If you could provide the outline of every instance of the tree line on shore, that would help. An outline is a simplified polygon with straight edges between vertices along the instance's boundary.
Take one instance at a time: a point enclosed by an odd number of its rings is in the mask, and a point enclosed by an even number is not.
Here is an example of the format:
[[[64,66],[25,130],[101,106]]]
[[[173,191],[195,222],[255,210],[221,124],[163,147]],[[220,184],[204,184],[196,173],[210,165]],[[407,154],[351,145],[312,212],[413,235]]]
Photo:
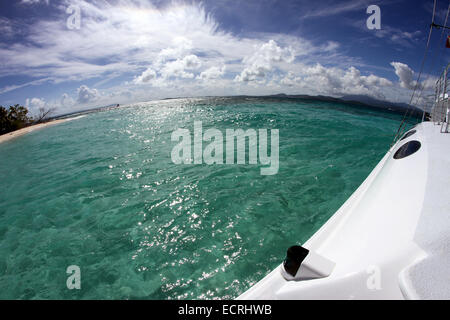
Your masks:
[[[9,109],[0,106],[0,135],[8,133],[13,131],[18,130],[31,125],[48,121],[49,117],[54,113],[55,109],[40,108],[38,114],[34,117],[30,115],[29,110],[25,107],[17,104],[9,107]]]

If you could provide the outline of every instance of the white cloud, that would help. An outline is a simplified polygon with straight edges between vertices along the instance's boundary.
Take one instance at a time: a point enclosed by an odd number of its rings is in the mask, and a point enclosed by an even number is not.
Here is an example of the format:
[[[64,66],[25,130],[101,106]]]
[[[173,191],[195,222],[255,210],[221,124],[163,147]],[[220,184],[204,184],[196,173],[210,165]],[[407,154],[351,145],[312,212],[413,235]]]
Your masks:
[[[295,56],[294,50],[290,47],[284,48],[279,47],[277,43],[273,40],[269,40],[269,42],[262,44],[258,50],[252,55],[244,58],[243,63],[248,66],[242,71],[240,75],[236,76],[235,80],[244,82],[253,81],[265,77],[267,73],[273,69],[273,64],[279,62],[293,63]]]
[[[195,38],[197,48],[204,50],[213,50],[216,25],[206,14],[201,7],[184,5],[165,11],[156,10],[151,4],[140,1],[127,1],[119,0],[115,6],[102,1],[75,1],[81,8],[83,22],[80,30],[69,30],[63,22],[67,17],[65,10],[61,11],[61,16],[51,20],[42,20],[30,25],[30,31],[24,41],[0,48],[0,55],[4,63],[0,67],[0,71],[3,76],[22,74],[34,77],[52,76],[55,82],[87,79],[105,76],[112,73],[120,74],[139,71],[145,62],[157,60],[160,52],[160,59],[180,58],[179,54],[189,49],[191,41],[189,37]],[[224,34],[216,35],[224,41],[229,37]],[[169,50],[174,43],[178,48]]]
[[[157,73],[161,69],[168,76],[172,74],[179,78],[194,79],[192,70],[183,70],[183,64],[189,67],[189,60],[182,60],[189,55],[195,55],[202,62],[198,73],[226,61],[227,71],[237,74],[242,71],[241,59],[253,54],[256,48],[261,47],[270,40],[264,34],[249,38],[239,38],[219,30],[215,21],[201,6],[184,4],[173,5],[161,10],[155,9],[150,3],[134,0],[118,0],[113,6],[101,1],[90,2],[78,0],[74,2],[81,7],[82,17],[82,26],[80,30],[70,30],[60,21],[68,18],[65,10],[61,10],[61,16],[54,19],[41,20],[28,26],[30,31],[24,41],[0,48],[0,55],[4,63],[0,65],[0,73],[5,76],[22,74],[36,78],[44,77],[51,78],[53,82],[80,81],[95,78],[104,79],[113,74],[122,75],[132,73],[137,77],[150,67]],[[290,43],[297,52],[304,55],[310,52],[319,51],[320,47],[316,47],[310,42],[301,38],[277,34],[269,35],[279,43]],[[266,44],[266,50],[276,60],[289,52],[285,51],[277,52],[277,47]]]
[[[44,3],[48,5],[49,4],[49,0],[21,0],[21,3],[26,4],[33,4]]]
[[[384,38],[398,45],[410,48],[414,47],[417,43],[421,41],[421,37],[423,36],[422,32],[418,30],[411,32],[404,31],[400,29],[391,27],[387,25],[384,25],[383,28],[374,33],[375,36],[379,38]],[[370,30],[366,30],[367,32]]]
[[[25,107],[29,110],[29,114],[33,117],[37,117],[40,113],[40,109],[44,109],[47,110],[51,109],[53,110],[57,110],[57,106],[50,102],[50,103],[44,100],[46,99],[40,98],[35,98],[37,97],[29,99],[31,98],[26,99],[25,103]]]
[[[77,90],[78,96],[77,102],[81,104],[88,104],[88,103],[97,101],[100,97],[100,95],[97,89],[91,89],[85,85],[81,85]]]
[[[136,84],[141,84],[148,83],[152,80],[156,78],[157,76],[156,72],[151,68],[149,68],[143,72],[140,76],[137,77],[132,81]]]
[[[9,19],[2,17],[0,17],[0,33],[4,36],[6,36],[10,37],[10,36],[14,35],[14,23]]]
[[[184,37],[178,37],[174,38],[172,46],[161,50],[158,55],[156,65],[161,65],[166,61],[170,59],[176,59],[182,56],[186,56],[193,48],[192,41]]]
[[[393,86],[392,82],[387,79],[371,74],[367,76],[361,75],[361,71],[354,67],[351,67],[346,70],[334,67],[326,67],[320,64],[313,66],[304,66],[299,73],[289,72],[281,81],[282,84],[292,87],[299,88],[318,94],[330,94],[336,96],[351,94],[360,94],[372,96],[378,98],[385,98],[380,89],[389,86]]]
[[[49,78],[44,78],[36,80],[21,84],[16,85],[12,85],[4,87],[0,89],[0,94],[1,94],[29,86],[35,85],[39,85],[49,81],[51,79]]]
[[[331,16],[348,12],[359,10],[364,11],[370,3],[370,1],[364,0],[354,0],[344,1],[340,0],[332,4],[331,3],[325,4],[320,2],[317,8],[311,10],[305,14],[302,18],[311,18]]]
[[[340,46],[338,42],[316,43],[300,37],[281,34],[258,33],[239,37],[221,30],[213,16],[207,14],[202,6],[191,4],[170,4],[159,10],[148,1],[138,0],[117,0],[111,3],[104,1],[64,0],[58,6],[61,10],[59,16],[30,23],[28,31],[20,41],[6,46],[0,46],[0,75],[5,76],[26,76],[31,78],[29,82],[22,84],[12,83],[0,90],[0,94],[32,85],[40,85],[45,82],[58,83],[76,81],[77,96],[58,99],[57,104],[68,106],[73,103],[73,107],[82,107],[94,102],[99,104],[122,103],[163,97],[203,95],[266,94],[283,92],[311,94],[316,93],[335,95],[343,93],[357,93],[381,96],[392,83],[387,79],[372,74],[364,75],[361,61],[339,52]],[[81,30],[69,30],[63,22],[68,17],[65,10],[69,3],[79,5],[82,13]],[[349,1],[345,6],[333,8],[333,12],[354,10]],[[93,87],[102,87],[102,94],[86,86],[79,87],[79,83],[91,83]],[[113,79],[119,79],[113,87],[107,84]],[[325,13],[315,12],[319,17]],[[148,90],[156,86],[159,90]]]
[[[180,59],[166,63],[160,71],[161,75],[165,78],[176,77],[186,78],[191,79],[189,78],[194,78],[194,74],[189,71],[197,70],[201,66],[201,62],[199,58],[195,55],[191,54]]]
[[[426,74],[422,74],[422,79],[425,79],[418,83],[416,79],[415,73],[408,65],[400,62],[391,62],[391,66],[393,66],[395,70],[395,74],[399,77],[399,85],[403,88],[408,89],[409,95],[407,102],[411,99],[411,90],[416,90],[414,95],[412,97],[412,104],[423,108],[429,110],[433,103],[433,95],[437,79],[436,77]]]
[[[400,82],[400,84],[403,88],[412,89],[416,86],[416,81],[414,81],[414,73],[412,69],[407,65],[403,63],[397,62],[391,62],[390,64],[394,67],[395,71],[395,73],[398,77]]]
[[[29,99],[26,99],[26,101],[25,105],[29,111],[33,114],[37,113],[38,112],[40,108],[44,108],[46,105],[46,103],[44,99],[38,98],[33,98]]]
[[[395,74],[398,76],[400,85],[401,87],[412,90],[417,86],[417,90],[421,90],[425,89],[426,90],[433,89],[435,85],[436,79],[435,77],[427,76],[428,78],[418,84],[415,78],[415,74],[413,70],[406,64],[399,62],[390,62],[391,66],[393,66],[395,70]],[[422,76],[425,77],[426,75]]]
[[[75,102],[73,98],[68,95],[70,94],[65,93],[61,96],[61,100],[60,103],[62,107],[68,107],[73,106]]]
[[[220,66],[222,67],[218,67],[214,66],[207,69],[200,74],[197,78],[198,79],[207,80],[211,80],[220,78],[225,74],[226,70],[226,66],[224,65]]]

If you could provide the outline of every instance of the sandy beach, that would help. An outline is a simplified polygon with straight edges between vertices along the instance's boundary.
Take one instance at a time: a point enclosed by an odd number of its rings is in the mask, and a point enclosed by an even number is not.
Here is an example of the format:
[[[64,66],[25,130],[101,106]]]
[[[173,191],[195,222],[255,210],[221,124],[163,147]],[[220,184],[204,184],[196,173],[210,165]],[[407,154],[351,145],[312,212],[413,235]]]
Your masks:
[[[2,143],[31,132],[40,129],[50,126],[69,121],[74,119],[76,118],[69,118],[67,119],[63,119],[50,121],[45,123],[42,123],[34,125],[18,130],[5,134],[0,136],[0,143]]]

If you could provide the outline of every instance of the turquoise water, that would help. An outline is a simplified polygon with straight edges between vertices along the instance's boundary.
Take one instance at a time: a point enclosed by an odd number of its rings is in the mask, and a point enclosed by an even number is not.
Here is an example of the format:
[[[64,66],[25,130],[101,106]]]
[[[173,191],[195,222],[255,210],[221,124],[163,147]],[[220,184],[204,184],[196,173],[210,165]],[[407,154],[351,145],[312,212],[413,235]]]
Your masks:
[[[0,145],[0,299],[194,299],[235,298],[279,264],[290,245],[305,242],[342,204],[360,184],[386,152],[401,119],[398,115],[321,102],[266,99],[181,99],[140,104],[98,113],[40,130]],[[178,128],[193,128],[193,122],[202,121],[204,128],[231,129],[280,129],[280,166],[278,175],[262,176],[258,165],[174,165],[169,154],[176,142],[171,142],[171,133]],[[68,290],[66,268],[77,264],[81,270],[81,290]]]

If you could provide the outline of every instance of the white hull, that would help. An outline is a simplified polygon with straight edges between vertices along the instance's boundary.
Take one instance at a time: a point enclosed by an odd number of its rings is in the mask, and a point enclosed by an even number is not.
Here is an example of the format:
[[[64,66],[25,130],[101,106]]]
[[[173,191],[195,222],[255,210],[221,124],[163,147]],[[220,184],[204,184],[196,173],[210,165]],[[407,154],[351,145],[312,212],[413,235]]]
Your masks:
[[[281,275],[282,264],[237,299],[383,299],[450,298],[450,280],[448,271],[450,267],[450,171],[450,134],[440,133],[440,125],[436,125],[432,122],[423,122],[415,127],[416,133],[394,145],[362,184],[335,214],[302,246],[336,263],[330,276],[318,279],[297,281],[288,281]],[[411,140],[418,140],[421,144],[421,148],[413,154],[402,159],[394,159],[393,155],[402,145]]]

